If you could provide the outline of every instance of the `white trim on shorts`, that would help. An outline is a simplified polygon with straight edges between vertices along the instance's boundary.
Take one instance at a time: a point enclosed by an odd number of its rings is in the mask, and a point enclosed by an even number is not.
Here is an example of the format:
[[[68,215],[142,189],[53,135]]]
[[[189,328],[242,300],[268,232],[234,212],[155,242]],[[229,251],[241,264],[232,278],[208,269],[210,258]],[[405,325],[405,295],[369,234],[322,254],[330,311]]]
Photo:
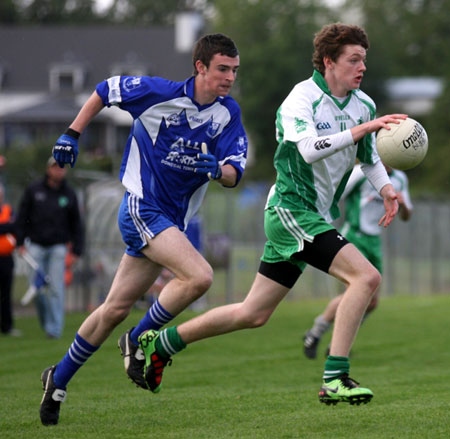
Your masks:
[[[145,222],[141,219],[139,212],[139,197],[129,192],[128,201],[127,199],[128,206],[128,210],[131,217],[135,226],[141,237],[143,243],[147,244],[146,236],[147,234],[151,240],[155,236],[153,232],[149,229]]]
[[[287,231],[295,238],[298,243],[298,252],[302,251],[304,247],[304,240],[311,242],[314,240],[314,236],[308,234],[296,221],[293,215],[290,210],[279,206],[273,206],[280,220]]]

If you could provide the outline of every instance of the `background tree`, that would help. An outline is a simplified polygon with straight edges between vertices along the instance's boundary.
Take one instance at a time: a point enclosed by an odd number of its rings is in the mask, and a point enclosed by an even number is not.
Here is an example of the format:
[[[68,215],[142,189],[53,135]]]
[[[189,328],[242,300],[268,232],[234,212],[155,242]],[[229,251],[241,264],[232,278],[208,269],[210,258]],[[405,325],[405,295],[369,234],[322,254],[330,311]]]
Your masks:
[[[27,24],[37,24],[41,25],[58,24],[87,24],[100,22],[104,19],[95,13],[95,0],[32,0],[31,2],[20,8],[21,17],[23,22]]]
[[[0,24],[16,24],[19,20],[20,17],[18,9],[14,0],[2,0],[0,3]]]
[[[429,151],[423,163],[415,169],[408,171],[411,182],[411,186],[413,194],[450,193],[450,163],[446,158],[450,145],[450,123],[448,112],[450,101],[450,55],[448,49],[450,45],[450,0],[379,0],[375,2],[368,0],[347,0],[343,9],[357,11],[362,18],[362,23],[369,35],[372,47],[369,52],[368,61],[374,60],[368,71],[370,75],[374,67],[380,78],[433,76],[444,80],[444,90],[442,95],[437,101],[430,115],[422,117],[413,117],[423,124],[429,136]],[[394,102],[385,100],[377,101],[379,112],[399,111]],[[366,79],[362,85],[366,86]]]
[[[106,13],[106,18],[110,21],[117,23],[132,23],[142,25],[173,25],[174,23],[176,14],[181,11],[192,10],[204,10],[213,0],[169,0],[159,1],[137,0],[114,0]]]
[[[216,14],[212,22],[212,29],[229,35],[235,40],[240,52],[241,63],[237,86],[238,99],[242,109],[244,122],[250,138],[255,160],[254,166],[248,168],[246,178],[273,180],[274,177],[273,156],[277,145],[275,139],[275,118],[277,109],[295,84],[311,76],[313,70],[312,63],[312,39],[315,32],[325,23],[331,20],[330,11],[316,2],[300,2],[296,0],[259,0],[251,1],[229,0],[216,0],[215,5]]]
[[[358,11],[357,15],[361,16],[363,25],[367,31],[372,44],[383,57],[382,65],[389,76],[447,76],[450,69],[450,57],[447,52],[450,42],[450,0],[379,0],[375,2],[368,0],[347,0],[343,9]]]

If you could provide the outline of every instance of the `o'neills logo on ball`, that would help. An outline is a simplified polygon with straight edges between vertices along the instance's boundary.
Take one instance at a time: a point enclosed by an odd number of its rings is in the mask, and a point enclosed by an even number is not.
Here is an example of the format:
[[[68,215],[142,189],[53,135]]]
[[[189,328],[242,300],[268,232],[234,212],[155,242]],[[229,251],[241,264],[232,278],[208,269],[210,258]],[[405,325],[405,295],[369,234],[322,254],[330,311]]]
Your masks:
[[[413,131],[410,136],[403,140],[403,145],[406,150],[412,146],[414,149],[424,147],[426,143],[425,131],[424,130],[422,126],[418,123],[415,123]]]

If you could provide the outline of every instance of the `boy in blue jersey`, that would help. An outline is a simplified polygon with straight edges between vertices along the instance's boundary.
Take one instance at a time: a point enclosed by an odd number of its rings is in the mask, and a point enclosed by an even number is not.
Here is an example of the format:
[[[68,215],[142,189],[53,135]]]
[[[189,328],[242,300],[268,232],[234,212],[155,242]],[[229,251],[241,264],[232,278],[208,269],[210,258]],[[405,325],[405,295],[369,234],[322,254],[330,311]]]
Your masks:
[[[210,180],[214,180],[226,187],[235,187],[241,178],[246,164],[247,141],[238,104],[228,95],[236,78],[239,62],[238,50],[231,39],[221,34],[205,35],[196,43],[193,53],[194,76],[181,83],[154,77],[112,77],[98,85],[64,135],[58,139],[53,149],[53,156],[62,168],[65,164],[75,165],[78,152],[78,138],[92,119],[105,107],[114,105],[132,114],[133,122],[121,165],[120,178],[126,190],[119,212],[119,226],[127,248],[118,268],[107,298],[81,325],[69,350],[59,363],[44,370],[41,377],[44,389],[40,410],[41,422],[45,425],[58,424],[60,403],[65,400],[68,381],[106,339],[116,326],[126,318],[134,304],[149,288],[164,267],[170,270],[176,277],[165,286],[157,300],[135,330],[128,331],[119,341],[128,375],[140,386],[148,388],[143,376],[143,363],[139,361],[138,337],[143,330],[160,328],[206,292],[212,283],[213,271],[208,263],[189,241],[183,232],[201,204]]]

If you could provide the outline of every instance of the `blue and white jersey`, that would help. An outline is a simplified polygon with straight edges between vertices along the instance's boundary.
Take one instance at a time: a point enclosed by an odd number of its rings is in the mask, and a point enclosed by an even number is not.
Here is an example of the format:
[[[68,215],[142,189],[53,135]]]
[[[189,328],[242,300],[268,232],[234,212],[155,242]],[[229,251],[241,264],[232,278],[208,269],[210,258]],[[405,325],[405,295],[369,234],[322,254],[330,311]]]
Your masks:
[[[156,77],[142,77],[114,76],[97,85],[96,91],[106,106],[115,105],[131,114],[133,123],[121,164],[120,179],[125,188],[144,202],[155,204],[183,231],[190,219],[200,207],[209,182],[207,176],[195,173],[192,166],[201,150],[202,141],[207,144],[209,152],[215,155],[220,165],[231,164],[237,170],[237,183],[245,170],[247,151],[247,137],[241,121],[240,107],[231,96],[219,97],[211,104],[199,105],[194,99],[194,76],[183,82],[175,82]]]

